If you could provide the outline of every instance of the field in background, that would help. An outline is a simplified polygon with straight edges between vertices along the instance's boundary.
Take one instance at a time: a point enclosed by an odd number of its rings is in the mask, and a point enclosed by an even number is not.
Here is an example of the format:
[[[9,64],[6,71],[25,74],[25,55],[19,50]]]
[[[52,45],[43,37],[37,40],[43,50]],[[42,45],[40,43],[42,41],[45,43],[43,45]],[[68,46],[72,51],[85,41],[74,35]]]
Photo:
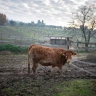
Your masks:
[[[51,36],[49,35],[54,36],[54,35],[57,36],[61,36],[68,37],[66,36],[73,37],[73,39],[77,39],[75,38],[79,36],[80,38],[80,32],[77,30],[75,31],[71,29],[67,30],[68,29],[64,30],[63,28],[56,28],[42,27],[28,26],[0,26],[0,38],[3,39],[9,39],[7,38],[11,39],[22,40],[20,39],[25,40],[33,40],[40,41],[44,42],[44,37],[47,36]]]
[[[0,44],[9,44],[22,46],[26,46],[28,47],[33,44],[38,44],[54,47],[54,46],[57,47],[55,46],[59,47],[57,46],[61,47],[66,48],[68,47],[63,45],[62,47],[59,43],[59,45],[50,44],[50,41],[45,38],[45,36],[56,36],[71,37],[70,40],[71,42],[72,40],[72,43],[70,47],[72,49],[76,50],[80,49],[78,50],[83,50],[83,51],[85,50],[84,45],[85,43],[83,42],[82,44],[82,42],[84,39],[81,34],[80,29],[76,29],[68,28],[70,29],[65,28],[67,29],[61,28],[53,28],[47,27],[31,26],[0,26]],[[89,50],[96,50],[96,42],[95,44],[96,39],[94,38],[92,38],[91,41],[92,42],[94,43],[89,44]],[[78,45],[77,42],[77,38],[78,40]]]

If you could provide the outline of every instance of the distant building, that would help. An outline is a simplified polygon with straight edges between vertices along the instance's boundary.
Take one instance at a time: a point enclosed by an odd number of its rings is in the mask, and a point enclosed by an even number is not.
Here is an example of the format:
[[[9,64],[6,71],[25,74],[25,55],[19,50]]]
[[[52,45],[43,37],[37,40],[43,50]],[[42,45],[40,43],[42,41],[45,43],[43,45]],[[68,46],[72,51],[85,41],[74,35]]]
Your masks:
[[[51,43],[49,44],[62,45],[67,45],[67,41],[65,37],[61,36],[45,36],[45,41]]]
[[[61,45],[66,45],[67,43],[66,39],[63,37],[51,37],[50,40],[50,44]]]

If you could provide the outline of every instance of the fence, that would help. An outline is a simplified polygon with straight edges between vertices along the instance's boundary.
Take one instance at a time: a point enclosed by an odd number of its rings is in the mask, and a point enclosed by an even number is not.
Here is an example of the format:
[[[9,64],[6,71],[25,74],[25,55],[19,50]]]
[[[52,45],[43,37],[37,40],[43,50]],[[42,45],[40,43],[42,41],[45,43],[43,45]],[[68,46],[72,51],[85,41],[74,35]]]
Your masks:
[[[96,43],[95,42],[85,43],[87,42],[82,42],[76,41],[78,42],[71,42],[71,46],[75,46],[73,47],[77,50],[86,50],[87,49],[89,51],[96,50]],[[85,44],[88,44],[88,47],[85,47]]]
[[[7,34],[2,34],[1,32],[0,37],[0,44],[11,44],[21,46],[30,46],[32,44],[37,43],[35,42],[42,43],[44,42],[42,41],[37,40],[35,37],[29,38],[31,37],[18,36],[14,36],[9,34],[5,35]]]
[[[34,39],[30,39],[22,38],[22,37],[18,39],[16,38],[10,38],[4,39],[0,39],[0,44],[11,44],[21,46],[28,46],[34,43],[35,40]]]
[[[66,38],[66,45],[62,45],[61,43],[59,44],[51,44],[50,41],[50,39],[47,43],[46,41],[43,37],[43,41],[42,39],[41,41],[35,38],[36,37],[32,38],[19,36],[12,36],[9,34],[5,35],[1,33],[0,36],[0,44],[10,44],[22,46],[30,46],[31,44],[35,44],[34,43],[43,45],[53,47],[59,47],[69,49],[70,44],[69,39],[70,38]]]
[[[18,36],[12,36],[10,35],[4,36],[4,34],[2,35],[1,33],[0,38],[0,44],[11,44],[21,46],[29,46],[35,43],[48,46],[53,47],[59,47],[69,49],[78,50],[76,51],[83,50],[87,50],[85,49],[90,50],[88,51],[92,50],[96,50],[96,42],[92,42],[87,44],[89,45],[86,49],[85,45],[87,43],[83,42],[78,42],[80,41],[73,42],[70,37],[66,37],[66,45],[60,45],[62,44],[57,45],[53,44],[50,44],[50,42],[45,43],[47,42],[44,40],[41,41],[33,38]]]

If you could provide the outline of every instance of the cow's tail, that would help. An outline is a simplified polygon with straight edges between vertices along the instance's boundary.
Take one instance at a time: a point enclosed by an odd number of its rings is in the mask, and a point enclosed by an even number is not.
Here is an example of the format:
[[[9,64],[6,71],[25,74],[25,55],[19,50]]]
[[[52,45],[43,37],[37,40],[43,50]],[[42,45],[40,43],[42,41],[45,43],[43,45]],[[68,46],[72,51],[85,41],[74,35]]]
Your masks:
[[[31,53],[32,49],[32,47],[35,45],[33,45],[29,47],[28,52],[28,74],[30,74],[30,63],[32,58],[31,54],[32,56],[32,51]]]
[[[30,74],[30,62],[31,56],[30,58],[31,52],[31,50],[32,46],[30,46],[28,50],[28,74]]]
[[[28,74],[30,74],[30,50],[28,48]]]

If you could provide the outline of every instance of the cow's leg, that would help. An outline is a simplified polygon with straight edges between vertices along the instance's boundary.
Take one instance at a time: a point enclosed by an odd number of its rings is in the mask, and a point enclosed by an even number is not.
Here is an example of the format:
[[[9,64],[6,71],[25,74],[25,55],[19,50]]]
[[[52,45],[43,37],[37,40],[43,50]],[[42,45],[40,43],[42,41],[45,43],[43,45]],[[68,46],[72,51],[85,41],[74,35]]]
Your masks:
[[[63,76],[62,65],[57,66],[59,67],[60,72],[61,76],[62,74]]]
[[[52,67],[51,73],[49,73],[53,76],[57,75],[57,69],[58,69],[56,65],[53,64]],[[56,67],[56,68],[55,69],[55,67]]]
[[[30,62],[28,62],[28,74],[30,74]]]
[[[30,74],[30,54],[28,52],[28,74]]]
[[[36,70],[38,66],[37,63],[33,63],[32,69],[33,71],[33,75],[37,74],[36,73]]]

